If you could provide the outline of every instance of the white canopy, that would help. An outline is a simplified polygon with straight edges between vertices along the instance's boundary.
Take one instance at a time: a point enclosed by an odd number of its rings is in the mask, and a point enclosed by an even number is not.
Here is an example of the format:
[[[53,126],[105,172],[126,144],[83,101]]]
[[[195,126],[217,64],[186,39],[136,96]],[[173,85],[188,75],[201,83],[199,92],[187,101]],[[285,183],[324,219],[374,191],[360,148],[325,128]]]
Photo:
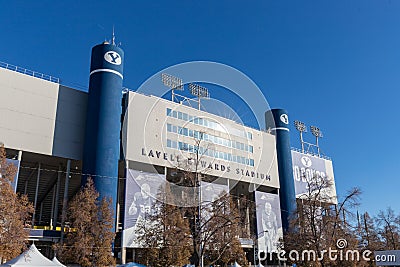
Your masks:
[[[13,266],[20,267],[45,267],[49,266],[56,267],[60,267],[60,265],[55,263],[48,259],[39,252],[34,244],[32,244],[28,250],[22,253],[22,254],[0,266],[1,267],[15,267]]]
[[[58,265],[56,266],[67,267],[64,265],[60,262],[59,261],[55,256],[52,261],[54,263]]]

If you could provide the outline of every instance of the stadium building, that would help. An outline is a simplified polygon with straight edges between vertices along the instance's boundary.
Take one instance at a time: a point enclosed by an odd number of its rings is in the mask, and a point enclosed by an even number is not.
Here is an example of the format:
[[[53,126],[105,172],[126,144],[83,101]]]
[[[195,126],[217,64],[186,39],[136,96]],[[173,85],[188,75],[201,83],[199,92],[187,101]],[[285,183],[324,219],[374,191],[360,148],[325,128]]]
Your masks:
[[[180,171],[199,171],[202,175],[202,200],[211,200],[224,190],[234,196],[255,202],[255,210],[240,206],[243,217],[244,226],[240,239],[249,260],[253,262],[255,248],[269,252],[277,248],[279,239],[288,226],[289,214],[296,209],[296,201],[306,189],[306,179],[316,174],[333,181],[332,161],[318,153],[302,150],[292,150],[290,146],[288,113],[282,109],[265,110],[266,129],[255,129],[202,110],[156,96],[123,89],[123,74],[124,52],[114,44],[105,42],[92,48],[89,93],[62,85],[57,78],[3,63],[0,69],[0,141],[5,144],[8,159],[19,167],[14,187],[17,192],[27,195],[34,205],[35,211],[31,225],[30,237],[45,254],[52,255],[51,244],[63,238],[62,228],[68,229],[69,225],[65,219],[67,204],[88,177],[92,177],[101,196],[112,197],[115,216],[115,230],[117,234],[114,253],[122,262],[135,260],[140,250],[135,239],[135,225],[141,219],[141,214],[151,207],[152,196],[157,195],[158,185],[163,181],[174,181]],[[164,84],[169,85],[175,78],[165,73]],[[329,194],[335,196],[334,184]]]

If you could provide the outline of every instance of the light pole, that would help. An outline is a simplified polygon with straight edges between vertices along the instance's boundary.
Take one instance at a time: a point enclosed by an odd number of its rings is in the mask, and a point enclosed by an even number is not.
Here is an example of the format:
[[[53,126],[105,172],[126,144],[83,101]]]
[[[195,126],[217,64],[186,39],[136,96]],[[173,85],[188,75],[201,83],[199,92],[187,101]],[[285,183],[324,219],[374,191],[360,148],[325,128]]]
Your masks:
[[[323,137],[322,132],[319,128],[315,126],[311,126],[310,128],[312,133],[316,138],[316,143],[318,154],[319,157],[320,155],[319,138],[322,138]]]
[[[300,133],[300,139],[301,143],[302,153],[304,153],[304,143],[303,136],[303,132],[307,132],[307,128],[305,124],[303,122],[296,120],[295,119],[294,124],[296,128]]]

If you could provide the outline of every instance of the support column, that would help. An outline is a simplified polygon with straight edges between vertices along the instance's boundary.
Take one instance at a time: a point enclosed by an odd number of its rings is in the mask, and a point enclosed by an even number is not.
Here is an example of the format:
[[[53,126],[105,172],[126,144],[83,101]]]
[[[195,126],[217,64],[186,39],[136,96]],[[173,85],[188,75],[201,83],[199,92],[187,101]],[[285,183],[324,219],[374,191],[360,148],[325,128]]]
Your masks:
[[[69,158],[67,162],[67,167],[65,179],[65,186],[64,191],[63,206],[62,210],[61,227],[61,244],[63,244],[64,234],[65,221],[66,217],[66,212],[68,199],[68,195],[70,174],[70,169],[71,161]]]
[[[62,171],[62,167],[60,163],[59,167],[57,179],[56,190],[55,204],[53,218],[53,229],[56,229],[57,225],[58,216],[59,202],[59,195],[61,179]]]
[[[43,205],[43,200],[40,205],[39,221],[39,225],[40,224],[42,223],[42,219]]]
[[[121,247],[121,258],[122,264],[126,264],[126,247]]]
[[[51,212],[50,221],[50,230],[53,230],[53,221],[54,211],[55,201],[56,187],[58,186],[54,185],[53,187],[52,202]]]
[[[41,167],[41,163],[39,163],[38,168],[37,176],[36,187],[34,201],[34,210],[32,220],[32,227],[36,226],[35,225],[35,218],[37,205],[37,201],[39,185],[40,181]]]

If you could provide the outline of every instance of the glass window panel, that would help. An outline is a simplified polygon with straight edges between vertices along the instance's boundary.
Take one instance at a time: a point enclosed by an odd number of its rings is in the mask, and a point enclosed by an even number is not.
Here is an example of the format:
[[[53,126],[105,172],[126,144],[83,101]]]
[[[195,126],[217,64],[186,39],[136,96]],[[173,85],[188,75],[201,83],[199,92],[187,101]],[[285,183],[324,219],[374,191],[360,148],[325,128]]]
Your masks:
[[[172,111],[172,117],[177,118],[177,112],[176,111]]]
[[[171,116],[171,111],[173,111],[169,108],[167,108],[167,116]]]

